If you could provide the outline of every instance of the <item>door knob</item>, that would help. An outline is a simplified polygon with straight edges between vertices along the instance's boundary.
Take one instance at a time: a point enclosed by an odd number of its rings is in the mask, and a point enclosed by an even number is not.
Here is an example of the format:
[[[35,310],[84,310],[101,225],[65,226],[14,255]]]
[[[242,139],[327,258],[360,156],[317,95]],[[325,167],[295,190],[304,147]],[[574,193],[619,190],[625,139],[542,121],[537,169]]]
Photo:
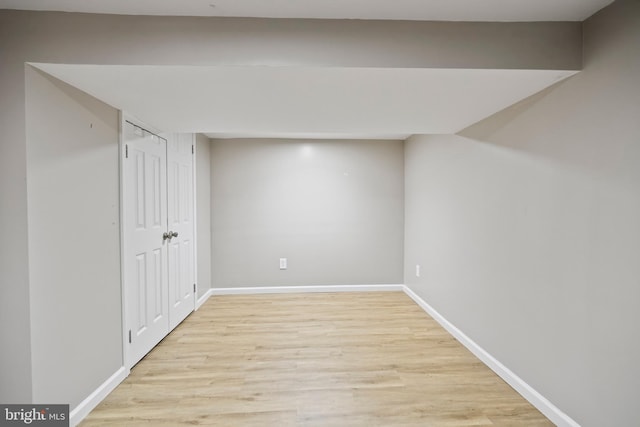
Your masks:
[[[171,232],[170,230],[169,235],[170,233],[171,237],[178,237],[178,233],[176,232]]]
[[[169,232],[164,232],[163,235],[163,241],[171,238],[172,236],[173,235]]]

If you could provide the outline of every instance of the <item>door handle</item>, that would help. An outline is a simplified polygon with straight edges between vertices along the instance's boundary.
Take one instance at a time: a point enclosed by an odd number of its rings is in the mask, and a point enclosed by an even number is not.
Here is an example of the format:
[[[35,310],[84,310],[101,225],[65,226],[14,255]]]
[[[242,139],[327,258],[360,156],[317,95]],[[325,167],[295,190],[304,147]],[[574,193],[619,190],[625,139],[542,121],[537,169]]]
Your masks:
[[[176,232],[170,231],[168,232],[164,232],[163,235],[163,241],[170,239],[174,237],[178,237],[178,233]]]

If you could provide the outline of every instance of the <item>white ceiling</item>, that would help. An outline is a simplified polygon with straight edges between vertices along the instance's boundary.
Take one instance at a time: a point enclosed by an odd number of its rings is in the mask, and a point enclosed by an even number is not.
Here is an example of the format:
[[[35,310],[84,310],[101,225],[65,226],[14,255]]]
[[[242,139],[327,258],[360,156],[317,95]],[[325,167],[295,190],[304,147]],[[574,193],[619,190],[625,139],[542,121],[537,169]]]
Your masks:
[[[107,0],[0,0],[0,9],[40,10],[135,15],[205,16],[261,17],[278,18],[372,19],[405,20],[466,21],[582,21],[614,0],[321,0]]]
[[[202,132],[214,137],[374,138],[385,139],[402,139],[412,134],[443,134],[454,133],[486,117],[575,73],[571,71],[525,70],[334,68],[273,67],[259,66],[149,66],[32,64],[48,73],[161,130],[181,132]]]

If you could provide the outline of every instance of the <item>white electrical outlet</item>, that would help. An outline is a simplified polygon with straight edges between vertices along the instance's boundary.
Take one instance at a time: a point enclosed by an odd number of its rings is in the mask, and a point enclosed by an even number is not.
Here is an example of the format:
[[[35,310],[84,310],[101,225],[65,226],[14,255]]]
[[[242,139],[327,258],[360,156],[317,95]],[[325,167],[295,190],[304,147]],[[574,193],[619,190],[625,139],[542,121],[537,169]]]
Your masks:
[[[416,266],[416,270],[415,271],[416,277],[420,277],[420,265],[417,264]]]
[[[279,263],[279,267],[282,271],[283,270],[287,269],[287,258],[280,258]]]

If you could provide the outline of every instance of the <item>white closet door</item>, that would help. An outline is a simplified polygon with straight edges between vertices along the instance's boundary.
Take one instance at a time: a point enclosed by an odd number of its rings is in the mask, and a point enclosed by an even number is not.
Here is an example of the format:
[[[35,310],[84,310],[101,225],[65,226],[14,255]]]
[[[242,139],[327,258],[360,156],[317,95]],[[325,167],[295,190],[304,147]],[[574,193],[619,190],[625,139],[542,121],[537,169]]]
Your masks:
[[[169,318],[171,331],[190,313],[194,310],[195,304],[194,215],[193,154],[193,134],[173,134],[167,135],[168,193],[168,230],[174,237],[170,238],[169,249]]]
[[[167,224],[167,209],[166,140],[125,121],[123,132],[126,154],[123,160],[123,170],[124,254],[125,306],[129,340],[130,344],[127,357],[128,366],[133,366],[161,340],[168,333],[169,327],[168,292],[167,280],[168,268],[168,241],[163,238]]]

